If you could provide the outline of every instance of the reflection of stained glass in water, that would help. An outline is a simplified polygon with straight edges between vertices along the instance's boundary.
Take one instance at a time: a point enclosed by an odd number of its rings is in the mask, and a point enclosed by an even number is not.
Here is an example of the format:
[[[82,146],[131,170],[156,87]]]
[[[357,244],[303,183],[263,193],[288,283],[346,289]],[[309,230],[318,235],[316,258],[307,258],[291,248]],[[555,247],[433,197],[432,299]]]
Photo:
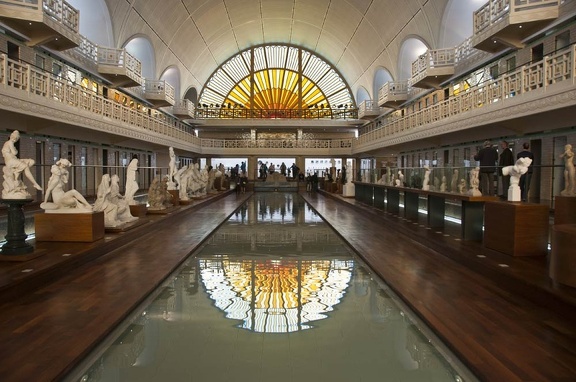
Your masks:
[[[291,332],[311,328],[310,322],[326,318],[328,313],[338,304],[343,296],[351,278],[353,266],[353,260],[303,260],[289,259],[235,260],[224,259],[222,260],[199,260],[201,280],[217,307],[225,312],[227,318],[242,320],[241,327],[259,332],[278,333]]]

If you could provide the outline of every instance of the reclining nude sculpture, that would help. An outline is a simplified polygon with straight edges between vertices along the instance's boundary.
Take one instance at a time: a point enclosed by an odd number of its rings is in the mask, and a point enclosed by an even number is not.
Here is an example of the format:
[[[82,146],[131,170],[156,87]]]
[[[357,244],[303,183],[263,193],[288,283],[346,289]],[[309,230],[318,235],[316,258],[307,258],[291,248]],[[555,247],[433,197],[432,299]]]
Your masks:
[[[5,165],[3,169],[4,177],[2,195],[2,199],[25,199],[30,198],[27,188],[21,178],[22,172],[37,190],[42,191],[42,187],[36,182],[30,170],[35,163],[34,159],[22,159],[18,158],[18,151],[15,144],[20,138],[19,130],[15,130],[10,134],[10,138],[3,144],[2,153]]]
[[[39,206],[47,212],[60,213],[84,213],[92,211],[92,207],[80,193],[73,189],[66,191],[63,189],[68,182],[69,174],[68,169],[72,164],[66,159],[62,158],[57,161],[51,168],[51,176],[48,183],[44,197],[44,202]],[[51,196],[53,202],[48,202]]]

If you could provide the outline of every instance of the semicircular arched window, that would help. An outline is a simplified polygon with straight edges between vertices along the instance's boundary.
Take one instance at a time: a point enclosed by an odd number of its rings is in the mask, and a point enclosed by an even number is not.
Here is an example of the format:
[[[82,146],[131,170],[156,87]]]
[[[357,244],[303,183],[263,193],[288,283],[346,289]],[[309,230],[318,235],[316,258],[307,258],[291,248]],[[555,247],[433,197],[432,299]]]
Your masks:
[[[272,110],[276,112],[291,110],[356,108],[350,89],[335,68],[319,57],[308,51],[298,47],[283,45],[267,45],[250,48],[231,58],[217,69],[207,82],[199,98],[198,106],[203,107],[232,109],[243,108],[254,110]]]

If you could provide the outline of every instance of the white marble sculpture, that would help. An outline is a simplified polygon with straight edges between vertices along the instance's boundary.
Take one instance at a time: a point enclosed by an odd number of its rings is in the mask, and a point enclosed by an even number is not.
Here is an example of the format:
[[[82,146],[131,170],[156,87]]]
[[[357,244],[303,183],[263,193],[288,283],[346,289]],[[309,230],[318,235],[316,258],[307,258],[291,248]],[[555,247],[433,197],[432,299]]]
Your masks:
[[[20,177],[22,173],[32,184],[35,189],[42,191],[42,187],[37,183],[31,173],[30,168],[36,163],[31,159],[19,159],[17,150],[15,144],[20,138],[20,134],[18,130],[11,132],[9,139],[3,144],[2,153],[4,159],[3,176],[3,182],[2,199],[28,199],[32,196],[28,192],[26,186]]]
[[[433,188],[430,188],[434,191],[438,191],[440,188],[441,183],[439,178],[436,175],[434,178],[433,184]]]
[[[385,184],[383,185],[387,184],[386,174],[383,174],[379,180],[378,179],[377,184]]]
[[[466,193],[470,196],[482,196],[482,194],[480,190],[479,189],[479,182],[480,168],[478,167],[474,167],[470,172],[470,190]]]
[[[214,186],[216,178],[216,172],[218,171],[210,166],[208,169],[208,181],[206,189],[208,194],[213,194],[218,192]]]
[[[155,177],[152,182],[150,186],[148,194],[148,198],[149,210],[163,210],[170,206],[171,206],[171,195],[167,189],[168,178],[160,179],[159,177]]]
[[[176,158],[173,147],[169,147],[169,162],[168,177],[167,184],[168,190],[176,190],[176,184],[174,181],[174,176],[175,176],[177,172],[176,165]]]
[[[105,227],[113,228],[118,226],[123,223],[118,219],[118,208],[111,200],[111,190],[110,183],[111,179],[109,174],[104,174],[98,187],[97,192],[97,198],[94,204],[93,208],[94,212],[104,212],[104,223]]]
[[[179,200],[190,200],[189,193],[189,188],[191,172],[191,164],[183,167],[178,171],[179,175]]]
[[[51,176],[48,183],[44,197],[44,201],[40,206],[47,213],[84,213],[92,211],[92,207],[80,193],[74,189],[66,191],[64,189],[68,182],[69,174],[68,169],[72,164],[66,159],[63,158],[58,160],[55,164],[51,166]]]
[[[132,159],[127,168],[126,177],[126,182],[125,193],[124,198],[129,205],[136,205],[139,203],[134,200],[134,194],[138,191],[139,187],[137,180],[138,160],[137,158]]]
[[[442,176],[440,187],[440,192],[446,192],[447,190],[447,180],[446,176]]]
[[[516,160],[515,165],[507,166],[502,168],[502,174],[505,176],[510,176],[510,182],[509,187],[507,191],[507,197],[508,201],[517,202],[521,201],[521,190],[519,186],[520,177],[528,171],[528,169],[532,162],[532,158],[524,157]]]
[[[191,165],[191,169],[188,187],[189,193],[194,197],[200,197],[202,189],[202,176],[201,176],[198,163],[194,163]]]
[[[458,186],[459,170],[454,168],[451,180],[451,186],[450,191],[455,193],[456,192],[458,191]]]
[[[462,178],[459,183],[458,186],[458,192],[461,194],[466,194],[467,190],[467,187],[466,180]]]
[[[431,170],[428,165],[425,165],[424,168],[425,169],[424,176],[423,184],[422,189],[427,191],[430,190],[430,184],[429,186]]]
[[[561,196],[576,196],[576,179],[574,163],[574,153],[572,149],[572,145],[566,144],[564,153],[559,156],[564,159],[565,168],[564,170],[565,188],[561,192]]]
[[[405,177],[402,171],[400,169],[398,172],[398,179],[400,183],[399,186],[403,187],[405,184],[404,179]]]
[[[123,197],[120,192],[119,180],[119,176],[115,174],[110,177],[110,201],[117,206],[118,210],[117,215],[118,219],[123,223],[131,222],[139,219],[135,217],[131,214],[129,202]]]

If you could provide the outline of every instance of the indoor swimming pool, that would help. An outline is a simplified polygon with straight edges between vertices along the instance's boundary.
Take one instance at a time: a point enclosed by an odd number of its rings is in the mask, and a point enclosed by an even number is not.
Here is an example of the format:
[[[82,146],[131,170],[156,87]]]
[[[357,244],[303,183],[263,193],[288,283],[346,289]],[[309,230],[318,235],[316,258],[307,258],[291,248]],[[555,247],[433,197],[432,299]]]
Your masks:
[[[107,381],[295,381],[475,381],[474,377],[393,294],[352,251],[329,225],[296,193],[255,193],[194,253],[91,355],[65,380],[86,382]]]

